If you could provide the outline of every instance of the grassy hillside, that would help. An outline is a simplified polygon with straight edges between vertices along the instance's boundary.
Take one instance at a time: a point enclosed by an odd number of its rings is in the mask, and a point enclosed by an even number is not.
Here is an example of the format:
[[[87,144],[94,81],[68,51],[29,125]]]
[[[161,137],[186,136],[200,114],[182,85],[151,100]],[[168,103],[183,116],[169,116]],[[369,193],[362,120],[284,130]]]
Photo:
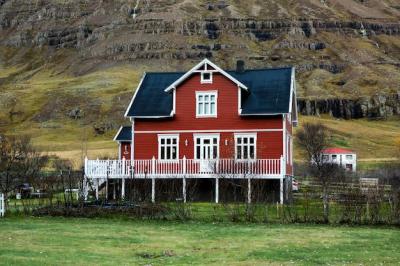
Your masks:
[[[8,134],[27,134],[33,137],[34,144],[44,151],[74,160],[78,167],[85,153],[91,158],[100,157],[115,157],[117,153],[116,145],[112,139],[120,125],[129,123],[123,118],[123,114],[144,71],[154,70],[156,66],[151,67],[147,66],[130,64],[119,64],[94,71],[84,75],[75,75],[62,70],[63,66],[54,64],[42,65],[40,61],[42,54],[34,52],[26,52],[23,57],[31,56],[31,63],[15,62],[11,65],[5,64],[6,60],[0,61],[0,90],[0,130]],[[306,121],[320,121],[330,129],[332,134],[331,141],[333,146],[349,148],[356,150],[361,160],[386,160],[396,156],[393,147],[395,139],[400,137],[400,119],[395,117],[384,121],[352,120],[348,121],[333,119],[329,117],[304,117],[300,118],[300,124]],[[295,156],[297,160],[302,160],[303,156],[297,147]],[[80,118],[72,117],[69,112],[79,110]],[[306,85],[311,91],[314,87],[323,90],[321,85]],[[95,128],[105,128],[105,134],[96,133]],[[9,50],[13,53],[18,54],[13,48]]]

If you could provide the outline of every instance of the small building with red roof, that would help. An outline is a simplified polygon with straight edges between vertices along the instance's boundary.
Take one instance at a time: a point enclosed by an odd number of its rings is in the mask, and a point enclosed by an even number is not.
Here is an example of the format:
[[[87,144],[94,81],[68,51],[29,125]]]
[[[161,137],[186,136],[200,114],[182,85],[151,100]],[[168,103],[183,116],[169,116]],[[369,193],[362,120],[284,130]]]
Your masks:
[[[357,155],[355,151],[348,149],[342,148],[332,147],[330,148],[324,149],[322,152],[324,161],[330,163],[335,163],[343,167],[347,170],[354,172],[356,172],[357,162]]]

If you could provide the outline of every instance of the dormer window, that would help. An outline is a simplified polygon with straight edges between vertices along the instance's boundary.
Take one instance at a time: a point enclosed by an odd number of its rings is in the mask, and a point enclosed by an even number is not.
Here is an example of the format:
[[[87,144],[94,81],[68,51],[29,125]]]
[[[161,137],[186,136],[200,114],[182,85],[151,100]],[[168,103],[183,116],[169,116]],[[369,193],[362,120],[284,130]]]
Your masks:
[[[201,82],[202,84],[207,83],[212,83],[212,77],[213,79],[212,72],[202,72],[201,75]]]

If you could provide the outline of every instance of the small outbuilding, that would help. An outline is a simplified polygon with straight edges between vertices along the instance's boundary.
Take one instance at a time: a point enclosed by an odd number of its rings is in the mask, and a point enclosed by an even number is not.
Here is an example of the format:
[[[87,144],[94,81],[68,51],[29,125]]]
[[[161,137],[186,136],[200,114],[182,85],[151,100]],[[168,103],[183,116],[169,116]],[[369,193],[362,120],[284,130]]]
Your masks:
[[[324,162],[335,163],[337,164],[349,171],[356,172],[357,162],[357,157],[356,152],[353,151],[348,149],[340,148],[327,148],[322,151],[323,155]]]

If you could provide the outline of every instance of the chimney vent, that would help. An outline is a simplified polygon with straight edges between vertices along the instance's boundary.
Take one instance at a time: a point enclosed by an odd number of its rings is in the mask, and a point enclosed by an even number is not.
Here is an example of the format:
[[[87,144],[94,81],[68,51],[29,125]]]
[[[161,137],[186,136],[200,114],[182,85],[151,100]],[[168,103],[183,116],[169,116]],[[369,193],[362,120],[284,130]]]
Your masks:
[[[236,64],[236,72],[241,73],[245,72],[245,62],[242,60],[238,60]]]

